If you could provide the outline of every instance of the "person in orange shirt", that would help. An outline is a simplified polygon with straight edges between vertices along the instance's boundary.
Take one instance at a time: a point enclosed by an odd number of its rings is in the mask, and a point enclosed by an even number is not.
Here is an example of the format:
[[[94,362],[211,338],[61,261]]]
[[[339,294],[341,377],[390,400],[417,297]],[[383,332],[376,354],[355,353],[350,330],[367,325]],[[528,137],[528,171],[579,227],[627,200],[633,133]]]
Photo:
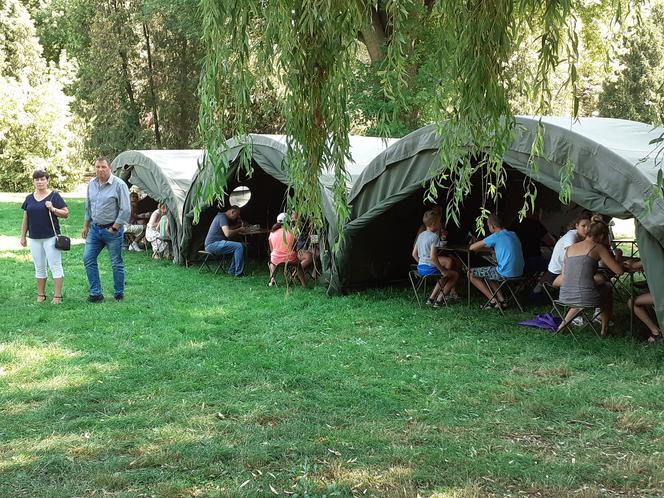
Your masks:
[[[280,213],[277,217],[277,222],[272,228],[268,240],[270,251],[270,260],[269,265],[271,276],[279,264],[289,264],[295,266],[297,278],[303,287],[306,287],[304,272],[298,258],[298,253],[295,247],[296,237],[289,231],[284,228],[284,223],[286,219],[286,213]],[[273,276],[268,285],[272,286],[277,284]]]

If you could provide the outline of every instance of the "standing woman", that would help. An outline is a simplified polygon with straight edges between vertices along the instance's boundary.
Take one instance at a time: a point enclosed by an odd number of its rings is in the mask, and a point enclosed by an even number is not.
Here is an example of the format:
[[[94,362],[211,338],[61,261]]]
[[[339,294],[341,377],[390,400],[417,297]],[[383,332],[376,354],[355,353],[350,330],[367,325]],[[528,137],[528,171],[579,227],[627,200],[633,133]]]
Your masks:
[[[55,236],[60,234],[59,218],[68,218],[68,209],[65,202],[58,192],[53,192],[48,188],[49,176],[45,170],[35,170],[32,176],[35,192],[27,196],[22,206],[24,211],[20,242],[22,246],[26,248],[28,239],[35,269],[37,288],[37,302],[42,302],[46,300],[45,289],[47,278],[47,264],[50,268],[54,284],[54,294],[51,304],[58,304],[62,303],[62,291],[64,274],[61,259],[61,251],[55,248]]]

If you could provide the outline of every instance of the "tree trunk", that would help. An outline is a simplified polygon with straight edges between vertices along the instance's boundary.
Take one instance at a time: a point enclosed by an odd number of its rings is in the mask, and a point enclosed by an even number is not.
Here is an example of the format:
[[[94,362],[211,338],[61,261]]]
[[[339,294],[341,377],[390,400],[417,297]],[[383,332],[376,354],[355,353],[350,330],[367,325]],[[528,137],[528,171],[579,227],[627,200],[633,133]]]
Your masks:
[[[157,148],[162,148],[161,132],[160,131],[155,88],[154,79],[154,70],[151,51],[150,36],[149,29],[147,23],[143,21],[143,32],[146,44],[148,68],[148,77],[151,101],[155,142]]]
[[[385,52],[386,38],[385,29],[378,13],[376,10],[372,9],[371,16],[371,25],[361,30],[360,38],[367,48],[372,64],[374,64],[385,57]]]

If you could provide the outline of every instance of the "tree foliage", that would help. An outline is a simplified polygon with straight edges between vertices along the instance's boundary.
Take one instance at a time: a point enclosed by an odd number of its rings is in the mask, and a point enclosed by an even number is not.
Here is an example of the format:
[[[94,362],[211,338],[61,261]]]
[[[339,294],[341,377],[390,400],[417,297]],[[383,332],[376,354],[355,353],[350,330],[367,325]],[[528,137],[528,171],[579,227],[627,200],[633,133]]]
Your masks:
[[[598,16],[583,0],[501,0],[493,2],[469,2],[465,0],[402,0],[372,1],[277,0],[269,2],[254,0],[201,0],[206,59],[201,88],[200,130],[217,173],[217,184],[202,195],[201,205],[225,187],[224,138],[218,130],[231,128],[236,136],[245,135],[255,82],[274,77],[283,87],[284,98],[281,110],[289,140],[288,165],[293,188],[292,206],[310,219],[320,220],[318,175],[324,168],[333,168],[337,181],[334,194],[339,222],[348,214],[343,181],[345,177],[344,160],[348,153],[349,109],[369,122],[375,117],[375,129],[384,134],[405,131],[419,123],[418,102],[426,104],[427,118],[447,126],[441,137],[441,163],[429,187],[429,196],[448,195],[448,217],[456,221],[460,204],[470,191],[472,175],[481,170],[486,202],[497,199],[506,178],[501,156],[513,137],[513,95],[524,95],[535,113],[547,114],[556,98],[553,76],[563,71],[570,96],[569,112],[577,116],[581,107],[583,83],[579,73],[580,51],[579,30]],[[534,68],[514,80],[509,65],[528,42],[535,43]],[[362,88],[353,82],[360,72],[357,67],[358,39],[366,46],[365,58],[376,71],[364,72],[371,84]],[[624,17],[624,3],[617,0],[601,0],[603,19],[608,8],[616,20]],[[259,42],[248,36],[250,26],[264,25],[264,35]],[[361,102],[371,100],[372,88],[380,87],[380,98],[370,111]],[[531,187],[525,204],[533,204],[536,191]],[[360,95],[351,101],[351,91]],[[418,82],[427,89],[419,92]],[[266,61],[252,66],[253,60]]]
[[[619,67],[613,76],[604,83],[603,92],[599,100],[599,110],[602,116],[634,120],[653,124],[658,122],[658,106],[664,79],[664,44],[661,37],[664,32],[664,5],[660,3],[655,6],[651,15],[632,27],[624,38],[624,51],[618,58]]]
[[[56,188],[69,188],[80,178],[81,168],[75,161],[78,144],[76,137],[77,128],[70,111],[71,100],[63,91],[63,84],[69,80],[72,69],[65,59],[60,66],[46,64],[33,23],[25,7],[16,0],[0,0],[0,190],[11,191],[25,191],[32,188],[31,174],[34,169],[47,169],[52,176],[52,185]]]

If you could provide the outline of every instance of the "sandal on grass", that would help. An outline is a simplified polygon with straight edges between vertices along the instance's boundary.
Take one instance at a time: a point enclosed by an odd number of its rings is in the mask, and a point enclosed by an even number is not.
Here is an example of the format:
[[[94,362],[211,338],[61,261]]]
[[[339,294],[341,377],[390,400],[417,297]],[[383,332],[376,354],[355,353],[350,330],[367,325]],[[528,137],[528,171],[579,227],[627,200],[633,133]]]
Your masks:
[[[38,294],[37,297],[36,302],[40,303],[45,301],[46,299],[46,295],[42,294]]]
[[[663,339],[661,332],[659,332],[656,334],[650,333],[649,338],[648,336],[647,342],[652,344],[657,343],[662,341]]]
[[[54,295],[52,299],[51,304],[61,304],[62,302],[63,297],[61,296],[56,296]]]
[[[435,302],[436,301],[430,298],[428,298],[425,304],[428,306],[433,306]]]

